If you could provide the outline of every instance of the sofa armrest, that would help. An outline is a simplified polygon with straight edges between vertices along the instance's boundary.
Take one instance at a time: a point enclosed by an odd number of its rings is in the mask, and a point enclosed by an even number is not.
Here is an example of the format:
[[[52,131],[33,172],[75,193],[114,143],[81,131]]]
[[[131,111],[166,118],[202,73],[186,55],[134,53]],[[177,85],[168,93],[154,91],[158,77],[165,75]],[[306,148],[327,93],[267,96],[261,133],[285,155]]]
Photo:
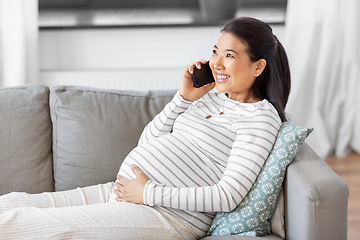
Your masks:
[[[293,240],[301,240],[305,239],[310,240],[327,240],[334,239],[339,240],[347,238],[347,208],[349,191],[347,186],[339,176],[305,143],[304,143],[293,161],[288,167],[285,182],[284,194],[285,198],[285,215],[286,239]]]

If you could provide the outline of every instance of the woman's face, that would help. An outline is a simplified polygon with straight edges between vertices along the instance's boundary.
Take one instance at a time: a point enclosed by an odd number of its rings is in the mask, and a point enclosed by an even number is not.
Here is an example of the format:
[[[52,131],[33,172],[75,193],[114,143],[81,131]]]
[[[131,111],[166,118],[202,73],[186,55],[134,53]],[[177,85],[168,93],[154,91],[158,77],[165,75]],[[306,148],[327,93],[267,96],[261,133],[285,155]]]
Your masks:
[[[249,57],[245,50],[246,46],[234,35],[231,33],[222,32],[219,36],[213,49],[213,53],[210,59],[210,67],[212,70],[214,78],[216,82],[216,89],[220,92],[228,94],[228,97],[234,100],[244,102],[248,102],[254,99],[249,90],[253,84],[258,74],[262,74],[259,70],[259,61],[254,63],[250,61]]]

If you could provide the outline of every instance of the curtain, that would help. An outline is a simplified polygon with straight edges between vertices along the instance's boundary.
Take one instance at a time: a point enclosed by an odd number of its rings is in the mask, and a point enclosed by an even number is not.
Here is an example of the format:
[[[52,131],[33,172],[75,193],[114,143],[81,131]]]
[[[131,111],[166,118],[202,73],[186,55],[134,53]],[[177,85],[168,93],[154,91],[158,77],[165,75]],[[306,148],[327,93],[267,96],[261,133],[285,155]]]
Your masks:
[[[0,86],[14,86],[38,82],[38,34],[38,0],[0,0]]]
[[[288,0],[285,29],[284,44],[288,54],[292,76],[292,87],[286,111],[290,116],[290,120],[299,125],[315,128],[313,132],[306,141],[323,159],[335,155],[341,157],[346,155],[352,151],[360,152],[360,15],[360,1],[356,0]]]

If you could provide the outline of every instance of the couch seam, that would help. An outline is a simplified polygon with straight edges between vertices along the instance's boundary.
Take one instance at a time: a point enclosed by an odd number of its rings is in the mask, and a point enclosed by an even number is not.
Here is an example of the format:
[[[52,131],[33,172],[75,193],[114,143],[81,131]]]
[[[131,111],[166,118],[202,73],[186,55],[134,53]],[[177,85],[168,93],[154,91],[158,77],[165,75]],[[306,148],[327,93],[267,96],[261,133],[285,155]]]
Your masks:
[[[135,96],[131,94],[125,93],[108,92],[99,90],[84,90],[80,89],[66,88],[61,89],[57,88],[59,89],[55,89],[55,91],[61,91],[61,90],[65,91],[69,91],[86,92],[101,93],[114,95],[122,95],[132,97],[134,98],[143,97],[150,99],[154,99],[164,97],[173,97],[173,95],[171,94],[168,95],[164,94],[153,97],[145,96],[147,95],[141,96]],[[174,90],[176,89],[170,89],[169,91],[176,91]],[[136,92],[144,92],[142,91],[133,91]],[[174,94],[175,96],[176,92]]]
[[[57,150],[55,154],[54,149],[57,149],[58,144],[57,139],[57,137],[56,137],[55,141],[54,139],[55,134],[57,136],[58,128],[57,120],[58,116],[56,113],[55,108],[58,103],[58,99],[56,98],[54,103],[53,106],[54,120],[53,125],[53,129],[56,131],[54,135],[54,131],[53,130],[52,136],[53,142],[55,146],[53,146],[53,162],[54,180],[54,192],[55,190],[55,185],[56,173],[55,169],[57,161],[57,159],[58,155]],[[54,122],[56,126],[54,128]],[[51,111],[51,106],[50,109]]]
[[[4,87],[0,88],[0,91],[5,91],[17,89],[21,89],[26,90],[30,88],[37,87],[45,87],[49,88],[46,84],[36,83],[32,84],[29,84],[21,86],[12,86]]]

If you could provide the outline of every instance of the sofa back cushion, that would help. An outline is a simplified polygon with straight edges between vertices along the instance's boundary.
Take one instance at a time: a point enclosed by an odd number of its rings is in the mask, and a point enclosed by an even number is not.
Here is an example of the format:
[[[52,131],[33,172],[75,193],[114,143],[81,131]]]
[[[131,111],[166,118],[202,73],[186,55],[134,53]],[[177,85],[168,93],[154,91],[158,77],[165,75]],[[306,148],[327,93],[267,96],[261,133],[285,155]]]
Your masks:
[[[0,195],[14,191],[21,191],[31,193],[37,193],[45,191],[53,191],[53,178],[52,165],[51,142],[51,124],[49,106],[49,89],[46,85],[33,85],[5,88],[0,89]]]
[[[50,99],[51,116],[53,123],[53,147],[55,190],[57,191],[92,185],[116,180],[116,175],[123,160],[126,156],[136,145],[144,126],[174,97],[175,90],[147,92],[116,90],[109,90],[70,86],[57,86],[51,90]]]

